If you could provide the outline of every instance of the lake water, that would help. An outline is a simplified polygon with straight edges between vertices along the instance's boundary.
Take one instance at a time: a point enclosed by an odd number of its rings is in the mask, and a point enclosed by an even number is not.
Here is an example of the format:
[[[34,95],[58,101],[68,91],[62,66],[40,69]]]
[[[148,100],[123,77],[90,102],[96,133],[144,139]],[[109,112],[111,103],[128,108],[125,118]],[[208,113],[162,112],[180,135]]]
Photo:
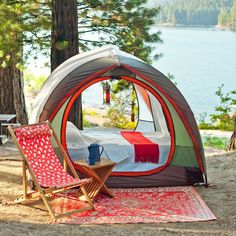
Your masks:
[[[224,84],[224,91],[228,92],[236,89],[236,32],[217,30],[212,28],[208,29],[204,28],[159,28],[162,33],[163,44],[158,47],[157,51],[163,53],[163,56],[157,61],[153,63],[153,66],[165,74],[169,73],[174,75],[177,86],[180,90],[190,105],[197,119],[201,113],[205,112],[209,114],[213,113],[215,106],[220,104],[219,97],[215,95],[215,92],[221,84]]]
[[[153,66],[165,74],[169,73],[174,75],[178,87],[190,105],[196,118],[198,118],[200,114],[206,112],[208,115],[214,112],[214,107],[219,104],[219,99],[215,94],[216,91],[221,84],[224,84],[224,91],[228,92],[236,89],[236,32],[219,30],[212,28],[158,28],[162,33],[163,44],[158,44],[156,50],[164,55],[158,60],[153,62]],[[94,88],[91,88],[83,98],[86,103],[97,105],[102,104],[102,90],[101,88],[95,92]],[[94,87],[97,88],[96,84]]]

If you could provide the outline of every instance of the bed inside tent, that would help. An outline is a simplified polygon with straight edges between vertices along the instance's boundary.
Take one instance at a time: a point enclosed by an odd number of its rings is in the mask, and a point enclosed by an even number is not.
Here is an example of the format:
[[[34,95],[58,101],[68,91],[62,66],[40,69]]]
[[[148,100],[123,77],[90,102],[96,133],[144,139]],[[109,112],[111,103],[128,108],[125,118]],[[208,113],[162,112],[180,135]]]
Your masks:
[[[126,137],[127,129],[108,126],[109,128],[102,125],[98,126],[98,124],[90,128],[86,127],[82,130],[78,130],[75,125],[70,122],[67,122],[66,135],[66,141],[68,152],[72,160],[75,161],[79,159],[87,159],[89,154],[88,147],[91,143],[96,143],[104,147],[104,151],[101,157],[114,161],[116,164],[113,171],[118,172],[137,172],[151,170],[164,165],[167,162],[170,151],[170,135],[165,117],[160,103],[151,93],[144,88],[132,82],[129,91],[130,95],[133,88],[135,92],[136,118],[133,129],[128,129],[128,135],[130,135],[131,139]],[[111,99],[110,104],[102,103],[104,92],[102,93],[95,89],[102,90],[102,85],[98,81],[98,85],[91,86],[82,93],[82,100],[95,92],[99,97],[96,99],[101,102],[100,106],[97,104],[103,112],[115,112],[111,107],[115,105]],[[126,116],[128,122],[130,110],[127,106],[122,116]],[[86,103],[90,101],[83,101],[83,112],[86,108]],[[96,122],[96,112],[93,117]],[[146,149],[143,153],[140,149]],[[122,98],[122,91],[120,95]],[[85,116],[86,112],[82,115]]]

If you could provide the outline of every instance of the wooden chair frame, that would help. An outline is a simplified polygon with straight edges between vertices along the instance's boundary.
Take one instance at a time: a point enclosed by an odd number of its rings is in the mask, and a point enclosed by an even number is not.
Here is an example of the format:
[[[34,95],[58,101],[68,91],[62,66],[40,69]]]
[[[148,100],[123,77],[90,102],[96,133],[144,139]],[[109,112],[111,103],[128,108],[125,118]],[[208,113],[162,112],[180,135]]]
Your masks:
[[[92,183],[93,179],[91,178],[84,179],[79,183],[73,184],[68,186],[60,187],[51,187],[46,188],[41,186],[37,180],[36,176],[31,168],[26,156],[25,155],[22,148],[17,139],[14,129],[19,127],[14,127],[8,126],[8,129],[11,135],[14,142],[18,148],[20,152],[22,159],[22,168],[23,190],[23,196],[15,201],[15,203],[24,203],[30,200],[35,200],[41,197],[51,217],[55,221],[60,217],[66,216],[77,212],[81,212],[87,210],[94,209],[94,206],[85,188],[86,184]],[[51,196],[54,194],[68,190],[75,187],[79,187],[79,196],[88,203],[89,206],[79,209],[72,210],[61,214],[57,214],[53,212],[52,208],[47,199],[47,197]],[[65,170],[68,171],[68,166],[75,179],[80,179],[71,161],[63,147],[59,141],[49,121],[38,124],[26,125],[19,126],[22,127],[27,127],[36,125],[45,124],[46,123],[52,132],[52,135],[54,138],[63,155],[63,165]],[[35,185],[36,189],[35,191],[28,191],[27,186],[28,184],[26,171],[28,171]]]

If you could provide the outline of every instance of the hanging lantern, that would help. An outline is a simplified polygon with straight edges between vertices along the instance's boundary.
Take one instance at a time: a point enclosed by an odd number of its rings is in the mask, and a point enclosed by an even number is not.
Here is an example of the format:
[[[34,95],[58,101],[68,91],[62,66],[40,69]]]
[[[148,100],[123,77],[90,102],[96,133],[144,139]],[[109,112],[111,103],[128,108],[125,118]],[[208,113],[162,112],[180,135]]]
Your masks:
[[[108,104],[109,106],[110,102],[110,86],[108,82],[105,82],[103,85],[103,104]]]

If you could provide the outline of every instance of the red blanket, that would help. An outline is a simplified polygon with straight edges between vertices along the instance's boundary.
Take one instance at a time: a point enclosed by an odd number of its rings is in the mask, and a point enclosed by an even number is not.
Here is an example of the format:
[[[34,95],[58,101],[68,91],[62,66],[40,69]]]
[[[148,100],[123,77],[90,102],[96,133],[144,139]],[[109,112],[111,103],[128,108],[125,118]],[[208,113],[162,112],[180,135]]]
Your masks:
[[[159,157],[159,148],[158,144],[154,143],[142,135],[142,133],[140,132],[121,131],[121,135],[129,142],[132,144],[134,144],[135,154],[135,162],[145,162],[158,163]]]

